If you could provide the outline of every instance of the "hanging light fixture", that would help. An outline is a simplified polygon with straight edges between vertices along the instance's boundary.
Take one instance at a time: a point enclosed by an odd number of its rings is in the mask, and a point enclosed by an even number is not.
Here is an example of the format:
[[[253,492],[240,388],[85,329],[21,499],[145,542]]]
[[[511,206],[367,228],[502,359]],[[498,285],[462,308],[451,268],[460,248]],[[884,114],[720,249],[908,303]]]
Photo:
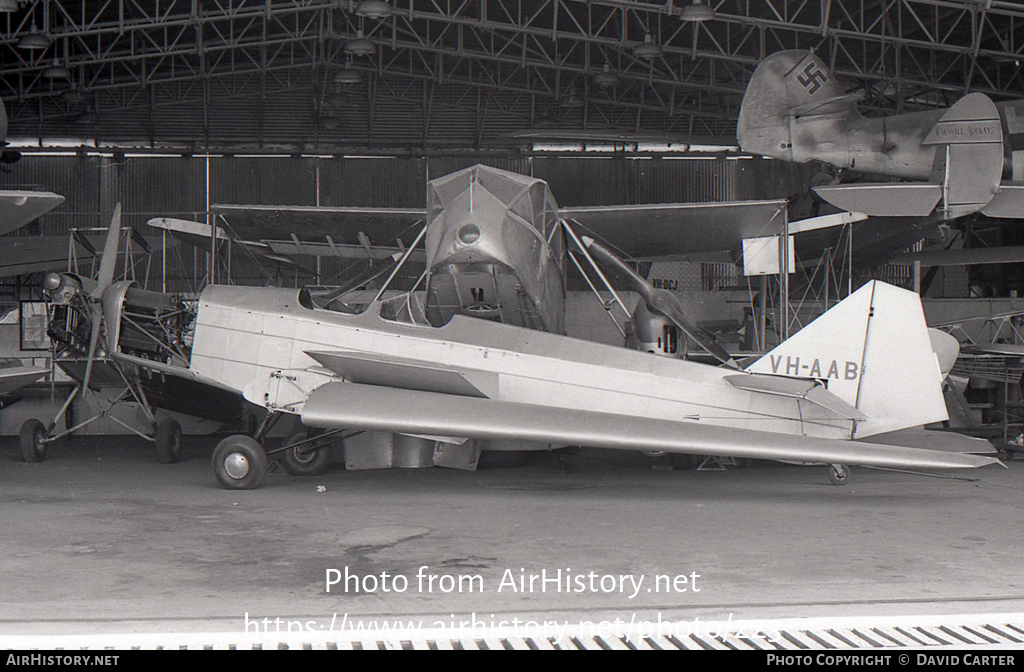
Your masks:
[[[348,54],[355,56],[368,56],[373,54],[376,50],[376,46],[364,37],[363,30],[358,30],[355,39],[348,40],[344,45],[343,51]]]
[[[355,13],[358,16],[373,19],[382,19],[391,15],[392,11],[391,6],[386,2],[382,0],[363,0],[356,6]]]
[[[55,80],[69,80],[71,77],[71,73],[68,67],[61,65],[57,57],[55,55],[52,62],[53,63],[42,71],[41,76],[46,79]]]
[[[351,61],[346,61],[344,68],[337,73],[334,78],[335,83],[344,85],[351,84],[356,84],[361,82],[362,78],[359,72],[352,70],[351,65]]]
[[[330,106],[335,107],[343,106],[350,101],[349,94],[339,88],[339,89],[327,95],[325,99],[325,103]]]
[[[575,88],[571,89],[569,97],[560,99],[559,102],[560,106],[566,109],[574,109],[582,107],[584,103],[583,99],[577,94]]]
[[[76,106],[83,101],[85,97],[74,82],[72,82],[71,87],[60,94],[61,101],[72,107]]]
[[[659,58],[663,55],[663,50],[661,46],[653,40],[651,35],[648,32],[644,37],[644,41],[633,48],[632,52],[635,57],[646,60],[652,60]]]
[[[611,70],[610,64],[606,62],[602,71],[593,77],[593,82],[597,85],[605,88],[609,88],[617,86],[622,83],[619,76]]]
[[[47,49],[53,41],[45,34],[39,32],[34,22],[33,23],[30,32],[20,38],[16,46],[20,49],[32,51],[39,51]]]
[[[693,4],[684,7],[679,17],[683,21],[699,22],[711,20],[715,19],[715,12],[712,8],[704,4],[704,0],[693,0]]]

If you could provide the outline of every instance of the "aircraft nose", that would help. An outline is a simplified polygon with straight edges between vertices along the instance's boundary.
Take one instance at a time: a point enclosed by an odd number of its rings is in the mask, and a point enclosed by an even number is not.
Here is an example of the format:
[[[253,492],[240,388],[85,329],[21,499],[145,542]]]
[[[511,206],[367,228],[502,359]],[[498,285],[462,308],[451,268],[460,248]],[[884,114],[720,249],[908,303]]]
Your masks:
[[[473,224],[466,224],[459,228],[457,234],[458,240],[465,245],[471,245],[476,243],[480,239],[481,231],[477,225]]]

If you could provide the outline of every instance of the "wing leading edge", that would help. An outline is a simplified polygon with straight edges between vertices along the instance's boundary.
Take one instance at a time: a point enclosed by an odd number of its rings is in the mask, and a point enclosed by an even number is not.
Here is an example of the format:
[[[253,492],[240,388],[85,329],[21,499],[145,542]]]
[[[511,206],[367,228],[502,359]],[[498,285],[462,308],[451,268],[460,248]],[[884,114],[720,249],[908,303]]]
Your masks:
[[[662,420],[430,392],[344,382],[331,382],[313,391],[304,404],[301,419],[306,426],[323,428],[347,428],[417,434],[464,436],[483,439],[506,439],[631,450],[657,450],[680,453],[728,455],[735,457],[860,465],[906,469],[975,468],[998,462],[994,458],[866,443],[821,439],[707,425],[696,422]]]

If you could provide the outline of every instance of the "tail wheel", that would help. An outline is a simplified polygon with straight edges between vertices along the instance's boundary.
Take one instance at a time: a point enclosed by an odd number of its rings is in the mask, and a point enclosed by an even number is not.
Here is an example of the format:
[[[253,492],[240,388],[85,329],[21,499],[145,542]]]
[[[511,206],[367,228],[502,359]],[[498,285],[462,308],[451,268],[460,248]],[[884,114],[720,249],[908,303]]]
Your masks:
[[[316,475],[322,473],[328,465],[331,455],[330,444],[313,441],[308,443],[285,450],[282,455],[282,463],[289,474],[300,476]],[[288,445],[305,440],[308,436],[308,432],[303,429],[292,434],[286,439],[284,445]]]
[[[828,467],[828,474],[830,482],[834,485],[840,486],[844,485],[848,482],[850,475],[850,471],[848,466],[841,464],[830,464]]]
[[[155,435],[155,446],[157,457],[160,463],[171,464],[178,462],[180,458],[182,445],[182,430],[179,422],[171,417],[160,422]]]
[[[48,432],[45,425],[37,419],[29,419],[22,425],[19,438],[19,443],[22,459],[29,463],[36,463],[44,461],[46,456],[46,441]]]
[[[216,478],[227,489],[252,489],[258,487],[266,473],[268,463],[265,451],[255,439],[244,435],[233,435],[221,441],[214,450],[212,462]]]

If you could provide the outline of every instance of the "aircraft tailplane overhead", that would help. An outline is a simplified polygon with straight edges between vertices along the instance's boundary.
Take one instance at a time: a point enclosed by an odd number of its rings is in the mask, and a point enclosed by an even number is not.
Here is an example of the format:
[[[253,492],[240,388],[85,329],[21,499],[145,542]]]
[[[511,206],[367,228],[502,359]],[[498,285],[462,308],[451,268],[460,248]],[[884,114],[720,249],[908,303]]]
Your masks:
[[[857,422],[852,439],[947,420],[947,413],[941,390],[942,374],[918,297],[915,293],[876,281],[871,281],[747,368],[749,372],[824,380],[829,392],[861,412],[866,418]]]
[[[772,54],[761,62],[749,82],[742,102],[737,128],[737,136],[743,150],[789,161],[803,162],[808,160],[803,144],[815,126],[831,127],[849,117],[861,117],[856,106],[857,97],[845,95],[825,63],[811,51],[792,50]],[[814,141],[815,146],[830,142],[845,142],[845,133],[823,135]],[[841,151],[845,153],[845,147],[827,151]],[[800,124],[791,124],[796,119],[800,119]]]

